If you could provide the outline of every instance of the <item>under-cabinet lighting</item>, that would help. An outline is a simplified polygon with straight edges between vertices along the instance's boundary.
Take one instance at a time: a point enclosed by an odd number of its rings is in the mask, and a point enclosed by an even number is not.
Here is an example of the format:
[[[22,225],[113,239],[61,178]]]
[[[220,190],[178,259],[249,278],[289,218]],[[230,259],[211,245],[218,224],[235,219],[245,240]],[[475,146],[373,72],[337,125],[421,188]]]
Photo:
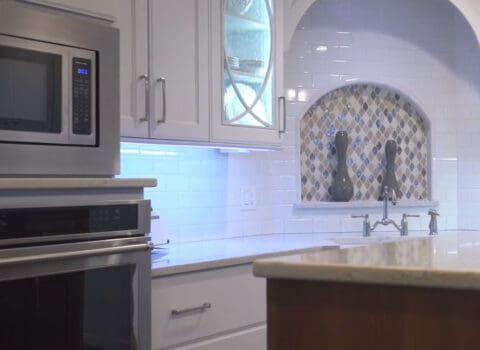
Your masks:
[[[308,100],[308,91],[306,90],[299,90],[297,94],[297,100],[300,102],[307,102]]]
[[[337,63],[347,63],[348,61],[349,60],[336,59],[334,60],[332,60],[332,62]]]
[[[287,99],[291,101],[295,100],[297,95],[297,93],[295,89],[287,89],[286,94]]]
[[[450,157],[438,158],[434,157],[433,160],[435,161],[439,160],[437,161],[458,161],[458,158],[454,157]]]
[[[141,150],[140,152],[142,155],[146,155],[163,156],[177,156],[177,152],[167,151],[146,150],[145,150]]]
[[[247,153],[255,151],[256,152],[271,152],[273,149],[258,147],[247,148],[243,147],[227,146],[221,146],[213,144],[212,145],[190,144],[164,144],[152,142],[142,142],[122,141],[121,144],[120,154],[127,154],[146,155],[155,156],[167,156],[173,157],[182,155],[181,150],[183,148],[209,149],[216,150],[222,153],[228,153],[225,151],[232,151],[229,153]],[[135,146],[139,149],[134,148]],[[174,150],[178,149],[178,151]]]
[[[220,148],[219,151],[220,153],[229,154],[246,154],[250,153],[250,151],[249,149],[235,148]]]
[[[121,148],[120,151],[121,154],[138,154],[141,152],[137,149],[125,149]]]
[[[358,81],[358,78],[351,78],[344,80],[347,82],[351,82]]]
[[[338,31],[335,33],[343,35],[347,35],[351,33],[348,31]]]
[[[328,47],[324,45],[320,45],[316,47],[316,51],[319,52],[324,52],[328,51]]]

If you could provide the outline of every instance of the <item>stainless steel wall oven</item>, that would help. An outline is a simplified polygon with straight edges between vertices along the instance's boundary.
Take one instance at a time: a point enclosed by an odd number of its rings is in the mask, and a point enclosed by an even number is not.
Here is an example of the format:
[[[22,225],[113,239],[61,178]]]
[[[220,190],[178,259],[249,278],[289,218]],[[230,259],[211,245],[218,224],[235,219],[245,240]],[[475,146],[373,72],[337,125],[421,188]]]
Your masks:
[[[0,208],[0,349],[19,350],[47,349],[52,350],[150,350],[150,274],[151,268],[150,245],[145,233],[149,231],[150,215],[150,202],[143,200],[128,200],[119,202],[89,203],[59,206],[29,205]]]
[[[18,1],[0,0],[0,175],[113,175],[119,172],[119,35],[116,29],[67,15],[54,14]]]

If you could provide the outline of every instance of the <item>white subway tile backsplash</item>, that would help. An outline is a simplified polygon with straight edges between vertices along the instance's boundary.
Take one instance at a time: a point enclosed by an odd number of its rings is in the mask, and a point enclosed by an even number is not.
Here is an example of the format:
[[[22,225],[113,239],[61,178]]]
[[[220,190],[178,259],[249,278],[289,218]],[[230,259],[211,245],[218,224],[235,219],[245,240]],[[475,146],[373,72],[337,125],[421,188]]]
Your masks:
[[[121,157],[122,177],[156,177],[158,188],[146,190],[146,196],[152,199],[153,207],[167,222],[171,242],[268,233],[326,232],[361,231],[361,220],[349,218],[346,212],[305,213],[292,207],[299,197],[299,121],[312,103],[332,89],[354,82],[368,82],[384,84],[400,89],[418,103],[431,121],[433,179],[432,190],[435,199],[439,199],[441,216],[439,222],[441,228],[480,228],[480,117],[480,52],[478,42],[464,19],[448,0],[407,0],[403,1],[357,0],[331,1],[316,1],[308,11],[294,35],[285,56],[285,88],[296,92],[287,104],[287,133],[284,138],[284,150],[272,152],[253,152],[246,154],[223,153],[213,149],[123,143]],[[246,188],[255,188],[257,200],[256,210],[246,210],[242,206],[242,191]],[[421,220],[411,220],[410,228],[426,229],[428,219],[423,211]],[[379,218],[379,213],[374,213],[372,220]]]
[[[285,222],[285,233],[312,233],[313,231],[313,218],[296,218],[294,219],[287,219]]]
[[[314,232],[324,233],[337,232],[342,232],[342,222],[343,216],[340,216],[330,215],[327,217],[315,217],[313,221],[313,228]]]
[[[281,176],[275,176],[270,179],[271,181],[271,188],[274,190],[291,190],[295,189],[296,183],[296,177],[291,175],[284,176],[280,175]]]
[[[153,169],[148,172],[152,171],[157,174],[177,174],[178,172],[178,160],[176,159],[154,158],[150,166]]]
[[[225,224],[225,230],[224,232],[225,238],[234,237],[239,237],[243,235],[243,222],[241,221],[232,221],[228,220]]]

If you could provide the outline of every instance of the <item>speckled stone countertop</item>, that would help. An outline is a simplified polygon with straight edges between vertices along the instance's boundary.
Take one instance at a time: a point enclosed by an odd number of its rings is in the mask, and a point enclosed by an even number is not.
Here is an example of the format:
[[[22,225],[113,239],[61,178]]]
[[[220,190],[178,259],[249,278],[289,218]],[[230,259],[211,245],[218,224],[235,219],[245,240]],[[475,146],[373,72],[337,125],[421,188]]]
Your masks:
[[[386,242],[342,249],[321,251],[312,251],[293,255],[254,261],[253,271],[256,276],[269,278],[314,280],[412,286],[433,287],[461,289],[480,289],[480,231],[458,231],[445,233],[432,237],[424,237],[392,242]]]
[[[156,249],[152,256],[152,277],[162,276],[222,267],[251,263],[256,259],[305,251],[332,248],[338,248],[340,245],[326,239],[320,234],[273,234],[267,235],[222,239],[185,243],[170,244],[166,249]]]
[[[167,244],[164,249],[156,249],[152,256],[152,276],[156,277],[175,274],[250,263],[257,259],[326,249],[356,246],[387,241],[411,239],[416,235],[426,236],[426,232],[418,233],[412,233],[410,237],[400,237],[398,232],[376,233],[368,238],[362,237],[361,233],[348,233],[344,234],[336,233],[329,234],[325,233],[299,234],[275,234],[222,239],[185,243]]]

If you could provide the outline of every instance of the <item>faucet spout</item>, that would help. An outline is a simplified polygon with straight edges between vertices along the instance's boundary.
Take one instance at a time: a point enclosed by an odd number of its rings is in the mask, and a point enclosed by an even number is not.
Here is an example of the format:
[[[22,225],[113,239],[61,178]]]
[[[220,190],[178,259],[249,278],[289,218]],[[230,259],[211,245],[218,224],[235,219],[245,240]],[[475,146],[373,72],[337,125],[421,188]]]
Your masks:
[[[396,193],[394,189],[391,189],[387,186],[385,186],[384,189],[382,197],[383,197],[383,221],[387,220],[388,218],[388,201],[390,200],[394,206],[397,204],[397,200]]]
[[[403,231],[401,227],[393,220],[388,217],[388,202],[391,201],[392,205],[396,205],[397,201],[395,190],[391,189],[386,185],[383,190],[383,195],[382,193],[383,201],[383,218],[380,220],[375,222],[371,227],[371,231],[375,230],[379,224],[380,225],[384,226],[393,225],[401,234]]]

